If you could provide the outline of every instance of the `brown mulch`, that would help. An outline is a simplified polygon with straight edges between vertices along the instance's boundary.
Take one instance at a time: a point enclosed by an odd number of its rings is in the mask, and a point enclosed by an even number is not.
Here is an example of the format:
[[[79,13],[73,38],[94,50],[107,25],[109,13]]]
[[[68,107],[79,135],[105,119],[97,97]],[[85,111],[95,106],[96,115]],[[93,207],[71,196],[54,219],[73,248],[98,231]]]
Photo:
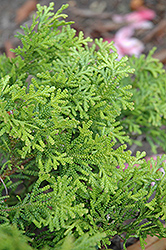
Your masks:
[[[2,0],[0,10],[0,53],[6,52],[7,55],[12,57],[14,55],[9,52],[10,46],[15,48],[18,44],[17,39],[13,37],[19,29],[19,25],[31,24],[31,19],[33,14],[36,9],[36,4],[39,3],[48,5],[50,1],[55,3],[55,11],[63,4],[68,3],[70,7],[65,12],[69,15],[68,19],[76,21],[73,27],[78,31],[83,30],[86,36],[89,36],[93,38],[99,38],[101,37],[106,38],[114,35],[116,32],[123,24],[115,23],[112,19],[113,14],[126,14],[139,9],[141,7],[148,8],[154,10],[156,14],[156,16],[153,21],[153,28],[144,30],[143,29],[136,32],[134,36],[141,40],[144,43],[145,47],[144,53],[147,54],[150,49],[156,45],[157,49],[154,56],[165,64],[166,64],[166,1],[164,0],[95,0],[78,0],[80,1],[72,0],[12,0]]]
[[[145,250],[166,250],[166,238],[160,239],[155,236],[154,237],[148,236],[146,240],[147,246],[146,244]],[[141,245],[140,247],[140,243],[139,241],[133,245],[130,246],[126,249],[129,250],[142,250]]]

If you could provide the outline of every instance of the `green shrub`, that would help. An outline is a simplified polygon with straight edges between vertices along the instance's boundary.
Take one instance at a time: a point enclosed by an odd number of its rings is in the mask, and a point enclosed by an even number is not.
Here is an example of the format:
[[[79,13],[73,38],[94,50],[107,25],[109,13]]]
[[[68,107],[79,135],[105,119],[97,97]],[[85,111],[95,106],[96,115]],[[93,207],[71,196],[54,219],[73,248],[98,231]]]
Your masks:
[[[0,250],[10,249],[11,250],[29,250],[33,249],[28,245],[28,240],[30,240],[30,239],[21,233],[22,232],[15,227],[13,226],[1,226],[0,229]]]
[[[23,45],[14,50],[16,58],[10,60],[3,55],[0,59],[0,86],[1,90],[0,103],[0,141],[1,161],[0,178],[1,182],[0,215],[1,228],[11,224],[15,226],[31,239],[30,246],[34,249],[70,249],[81,250],[110,245],[110,239],[117,235],[122,237],[125,245],[127,239],[134,236],[139,237],[143,248],[147,234],[166,237],[166,230],[159,219],[166,220],[166,184],[164,174],[165,164],[164,166],[165,155],[156,162],[147,163],[143,158],[145,153],[137,152],[136,157],[131,156],[131,152],[126,150],[126,144],[129,140],[118,119],[124,109],[133,109],[131,85],[124,85],[124,79],[134,70],[127,66],[127,57],[117,60],[118,56],[113,45],[96,39],[91,46],[87,44],[93,40],[84,37],[81,31],[77,37],[69,23],[64,21],[65,15],[60,13],[68,6],[64,5],[55,15],[52,11],[53,3],[49,7],[37,5],[38,10],[31,27],[22,27],[24,34],[20,33],[18,37]],[[129,164],[128,169],[124,171],[125,163]],[[155,199],[150,199],[155,191]],[[125,232],[125,239],[121,236]]]
[[[124,129],[131,139],[131,143],[136,142],[139,146],[140,144],[138,140],[140,134],[142,137],[146,137],[147,142],[149,142],[153,152],[157,154],[157,146],[160,146],[166,153],[166,130],[165,132],[166,124],[166,100],[165,96],[166,90],[166,73],[161,62],[159,60],[152,57],[155,47],[149,54],[145,59],[145,55],[141,55],[139,59],[134,57],[129,58],[128,64],[135,68],[135,71],[136,72],[123,80],[124,87],[127,83],[132,85],[132,94],[133,92],[132,100],[134,103],[134,108],[133,112],[126,110],[122,111],[121,115],[118,119],[121,123]]]
[[[33,248],[27,243],[31,243],[32,241],[33,240],[27,237],[19,230],[16,227],[8,225],[9,226],[1,226],[0,229],[0,242],[1,242],[0,246],[0,250],[10,249],[11,250],[32,250],[35,248]],[[98,233],[94,235],[96,236],[89,236],[85,234],[77,239],[75,240],[74,241],[74,237],[70,236],[66,237],[62,245],[61,243],[60,246],[55,247],[54,250],[87,250],[96,249],[96,242],[100,240],[105,235],[100,233]],[[50,249],[47,246],[43,248],[41,249],[44,250]]]

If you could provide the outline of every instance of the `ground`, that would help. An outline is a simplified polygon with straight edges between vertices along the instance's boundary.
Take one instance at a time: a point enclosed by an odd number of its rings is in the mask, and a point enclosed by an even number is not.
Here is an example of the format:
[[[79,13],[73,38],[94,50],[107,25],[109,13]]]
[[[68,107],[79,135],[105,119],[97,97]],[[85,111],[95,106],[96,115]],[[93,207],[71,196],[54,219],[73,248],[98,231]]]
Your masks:
[[[141,30],[137,31],[134,35],[140,39],[145,45],[144,53],[146,53],[154,46],[158,47],[157,48],[156,56],[160,58],[164,62],[166,62],[166,4],[165,0],[98,0],[40,0],[30,0],[28,1],[42,4],[49,4],[49,2],[55,2],[55,10],[59,9],[62,4],[69,3],[69,8],[64,12],[69,15],[69,19],[75,21],[74,27],[78,30],[83,30],[86,36],[97,37],[110,37],[116,32],[119,27],[119,25],[112,22],[112,16],[115,14],[125,14],[129,13],[134,10],[130,9],[132,8],[134,2],[138,4],[142,2],[143,7],[149,8],[155,11],[156,16],[153,20],[153,28],[146,30]],[[30,22],[30,19],[34,12],[29,11],[29,16],[21,21],[16,23],[17,17],[17,13],[20,7],[29,0],[1,0],[0,2],[1,6],[0,11],[0,51],[2,54],[5,50],[7,45],[5,44],[9,39],[13,38],[13,36],[19,29],[20,24],[22,24]]]

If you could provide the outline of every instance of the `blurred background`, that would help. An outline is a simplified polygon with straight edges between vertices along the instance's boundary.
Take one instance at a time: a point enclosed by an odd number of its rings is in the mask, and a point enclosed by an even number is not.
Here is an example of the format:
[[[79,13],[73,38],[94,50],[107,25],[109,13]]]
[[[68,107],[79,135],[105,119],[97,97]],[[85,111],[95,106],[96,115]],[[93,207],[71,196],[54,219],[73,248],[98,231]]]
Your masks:
[[[31,0],[0,0],[0,54],[6,53],[7,57],[12,57],[16,56],[9,49],[19,46],[19,41],[13,36],[18,32],[20,32],[20,25],[26,25],[30,26],[32,21],[32,17],[35,12],[37,3],[48,6],[50,2],[55,2],[55,12],[63,4],[68,3],[69,7],[64,11],[68,16],[68,20],[71,20],[75,22],[72,26],[78,31],[82,30],[87,38],[87,36],[94,38],[99,38],[101,37],[109,42],[113,40],[118,51],[120,58],[125,55],[130,55],[134,54],[138,56],[142,53],[147,54],[152,47],[157,47],[154,57],[158,58],[163,63],[165,68],[166,62],[166,0],[86,0]]]

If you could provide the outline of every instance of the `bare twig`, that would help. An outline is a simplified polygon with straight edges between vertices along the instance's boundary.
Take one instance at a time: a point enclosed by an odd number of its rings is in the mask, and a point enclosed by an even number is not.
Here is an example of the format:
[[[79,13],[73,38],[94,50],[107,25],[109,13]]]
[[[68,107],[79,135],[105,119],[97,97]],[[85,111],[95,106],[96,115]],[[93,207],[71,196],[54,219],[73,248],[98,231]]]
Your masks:
[[[156,37],[159,38],[157,37],[161,37],[165,34],[166,26],[166,19],[162,19],[164,20],[160,21],[160,23],[152,30],[143,38],[143,42],[147,42],[146,43],[150,41],[154,38]]]

